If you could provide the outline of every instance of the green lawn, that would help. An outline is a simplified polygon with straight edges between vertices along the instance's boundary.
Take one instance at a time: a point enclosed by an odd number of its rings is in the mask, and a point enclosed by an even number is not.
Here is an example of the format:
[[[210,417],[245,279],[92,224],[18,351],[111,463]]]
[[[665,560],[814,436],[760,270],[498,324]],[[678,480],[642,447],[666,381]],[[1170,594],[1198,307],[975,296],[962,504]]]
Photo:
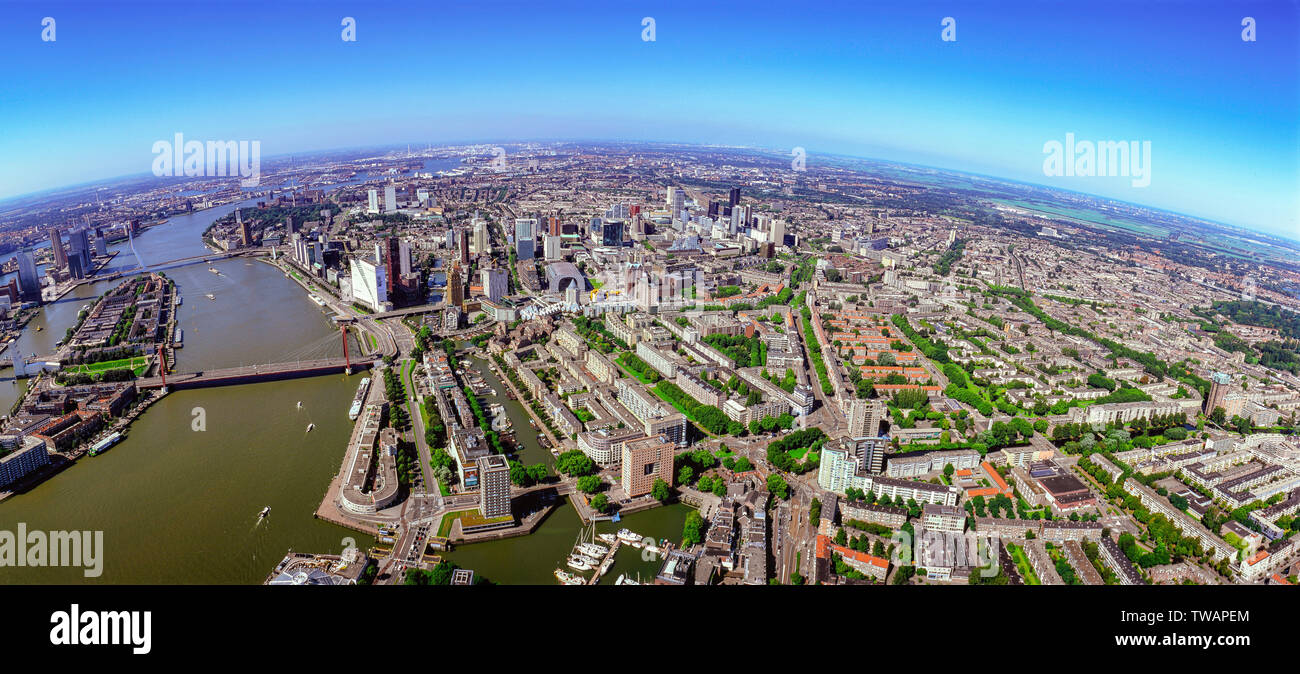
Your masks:
[[[442,519],[437,536],[446,538],[448,536],[454,521],[469,513],[477,514],[476,510],[465,510],[463,511],[457,511],[445,514]]]
[[[149,364],[149,356],[138,356],[130,358],[106,361],[69,367],[67,371],[75,373],[91,374],[119,368],[131,368],[136,376],[141,376]]]

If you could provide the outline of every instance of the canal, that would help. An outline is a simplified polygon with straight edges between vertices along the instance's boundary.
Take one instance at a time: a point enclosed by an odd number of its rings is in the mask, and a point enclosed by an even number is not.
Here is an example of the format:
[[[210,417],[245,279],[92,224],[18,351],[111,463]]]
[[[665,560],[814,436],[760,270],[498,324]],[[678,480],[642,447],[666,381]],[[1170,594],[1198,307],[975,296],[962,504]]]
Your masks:
[[[490,388],[496,391],[496,395],[480,396],[480,402],[485,410],[494,404],[502,405],[514,431],[517,444],[516,459],[527,465],[543,463],[550,467],[554,466],[554,457],[548,449],[544,448],[538,440],[539,430],[530,425],[530,416],[522,401],[509,399],[507,393],[511,389],[492,370],[487,360],[472,356],[462,356],[461,360],[463,364],[483,378]],[[458,348],[464,348],[469,342],[458,343]]]

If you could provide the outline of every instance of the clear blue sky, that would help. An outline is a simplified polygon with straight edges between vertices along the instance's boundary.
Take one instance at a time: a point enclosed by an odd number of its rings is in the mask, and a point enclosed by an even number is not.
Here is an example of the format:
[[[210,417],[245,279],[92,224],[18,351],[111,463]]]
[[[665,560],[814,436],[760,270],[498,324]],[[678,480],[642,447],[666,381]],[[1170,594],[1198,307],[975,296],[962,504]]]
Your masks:
[[[358,145],[547,138],[657,140],[807,148],[812,166],[819,151],[850,154],[958,169],[1099,194],[1295,237],[1300,235],[1300,9],[1292,2],[940,2],[587,2],[332,3],[263,1],[250,3],[0,3],[0,198],[86,181],[150,171],[153,143],[180,131],[189,139],[261,140],[263,156]],[[1069,132],[1080,139],[1151,141],[1151,185],[1134,189],[1127,179],[1046,177],[1042,145]],[[57,42],[40,41],[42,16],[57,20]],[[1257,19],[1257,42],[1241,41],[1243,15]],[[957,42],[939,40],[945,15],[957,19]],[[357,19],[357,42],[340,40],[344,15]],[[656,18],[656,42],[641,41],[643,16]]]

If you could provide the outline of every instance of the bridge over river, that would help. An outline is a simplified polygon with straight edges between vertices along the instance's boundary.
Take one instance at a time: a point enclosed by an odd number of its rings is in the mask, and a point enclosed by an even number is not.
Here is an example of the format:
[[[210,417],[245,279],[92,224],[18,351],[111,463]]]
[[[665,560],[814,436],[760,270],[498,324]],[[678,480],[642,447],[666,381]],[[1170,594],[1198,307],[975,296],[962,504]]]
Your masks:
[[[185,373],[174,373],[163,376],[141,378],[134,381],[140,389],[160,388],[164,385],[170,389],[197,388],[240,384],[342,373],[348,370],[349,362],[344,358],[327,359],[245,366]],[[350,360],[351,369],[368,368],[377,360],[373,357]]]

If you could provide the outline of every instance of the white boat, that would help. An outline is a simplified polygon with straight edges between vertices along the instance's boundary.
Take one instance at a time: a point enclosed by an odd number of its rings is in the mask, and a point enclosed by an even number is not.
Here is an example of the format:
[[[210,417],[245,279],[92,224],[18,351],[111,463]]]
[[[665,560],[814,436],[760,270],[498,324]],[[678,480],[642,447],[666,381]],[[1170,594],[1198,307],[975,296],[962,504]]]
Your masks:
[[[259,514],[258,519],[260,520],[266,518],[269,514],[270,510],[270,506],[265,506]]]
[[[600,564],[599,560],[585,554],[576,552],[571,555],[572,558],[577,559],[587,564],[590,568],[594,568]]]
[[[309,423],[309,424],[306,429],[306,432],[311,432],[314,428],[314,423]]]
[[[594,558],[601,558],[608,554],[609,549],[604,546],[590,542],[586,542],[578,545],[577,550],[584,554]]]
[[[583,583],[582,579],[561,569],[556,569],[554,573],[556,578],[564,585],[582,585]]]
[[[215,296],[214,295],[209,293],[205,295],[207,299],[211,300],[215,300]]]
[[[297,404],[297,409],[302,409],[303,405],[301,401],[298,401]]]
[[[616,580],[615,585],[640,585],[640,582],[629,577],[622,573]]]
[[[609,557],[601,564],[598,571],[598,575],[602,576],[610,570],[613,565],[615,561],[613,557]]]
[[[566,560],[566,564],[569,568],[580,571],[585,571],[593,569],[592,565],[587,563],[578,557],[571,557]]]
[[[626,543],[635,545],[639,547],[643,537],[624,527],[617,532],[617,537]]]
[[[616,534],[608,533],[602,533],[597,536],[600,540],[612,545],[618,540]]]
[[[221,273],[220,271],[215,268],[210,266],[207,270],[215,274],[220,275]]]

